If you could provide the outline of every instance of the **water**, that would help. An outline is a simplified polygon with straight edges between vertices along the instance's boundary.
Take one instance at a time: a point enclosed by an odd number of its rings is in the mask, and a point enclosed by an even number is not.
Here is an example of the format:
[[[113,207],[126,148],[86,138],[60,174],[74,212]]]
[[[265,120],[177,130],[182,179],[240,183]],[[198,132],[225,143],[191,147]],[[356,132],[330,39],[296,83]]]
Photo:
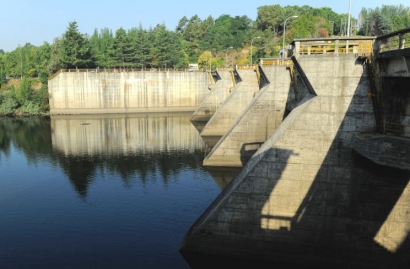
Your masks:
[[[113,115],[40,118],[0,118],[0,268],[191,268],[178,251],[183,235],[226,185],[226,178],[213,177],[202,165],[206,147],[195,128],[189,121],[190,114],[140,114],[136,115]]]

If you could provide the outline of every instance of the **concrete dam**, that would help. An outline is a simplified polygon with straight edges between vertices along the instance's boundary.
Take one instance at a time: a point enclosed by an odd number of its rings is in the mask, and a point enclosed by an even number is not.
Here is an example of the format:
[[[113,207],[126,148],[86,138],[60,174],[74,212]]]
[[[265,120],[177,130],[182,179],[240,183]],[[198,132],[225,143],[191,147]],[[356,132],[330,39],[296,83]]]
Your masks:
[[[50,79],[48,84],[50,111],[51,115],[118,113],[163,112],[179,112],[194,111],[209,91],[210,77],[207,72],[180,72],[171,70],[139,71],[131,71],[115,72],[108,70],[94,69],[92,70],[61,70]]]
[[[190,120],[210,149],[203,166],[237,167],[239,172],[186,233],[179,250],[189,262],[189,255],[204,255],[203,263],[190,265],[194,268],[222,267],[218,258],[212,259],[207,257],[229,257],[243,265],[248,260],[257,268],[260,261],[267,261],[266,268],[292,266],[299,268],[410,268],[410,88],[410,48],[404,47],[410,28],[384,36],[293,40],[289,59],[260,59],[258,65],[221,68],[208,74],[193,72],[191,76],[199,76],[204,88],[193,94],[196,104]],[[67,89],[65,95],[53,94],[55,111],[63,111],[71,101],[65,97],[71,91]],[[100,86],[99,93],[93,96],[101,96],[105,89]],[[122,92],[126,86],[115,86]],[[62,91],[56,86],[51,92]],[[391,50],[385,50],[389,46],[396,46]]]

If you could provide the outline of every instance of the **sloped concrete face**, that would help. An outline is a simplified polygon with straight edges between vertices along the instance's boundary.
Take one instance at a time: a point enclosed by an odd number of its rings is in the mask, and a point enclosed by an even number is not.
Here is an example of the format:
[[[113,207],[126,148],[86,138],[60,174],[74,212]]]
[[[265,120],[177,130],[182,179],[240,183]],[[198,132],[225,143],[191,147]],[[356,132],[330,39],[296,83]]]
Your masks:
[[[374,130],[375,126],[372,104],[368,97],[368,80],[361,64],[351,55],[331,56],[330,55],[302,57],[297,58],[317,94],[300,101],[269,138],[245,165],[240,172],[190,229],[185,237],[181,248],[181,252],[194,252],[269,260],[275,265],[298,266],[302,268],[406,268],[410,262],[410,214],[410,172],[381,166],[369,161],[352,150],[352,136],[361,132]]]
[[[210,87],[211,90],[201,103],[197,109],[190,118],[191,122],[204,122],[204,123],[208,122],[228,96],[230,92],[230,89],[234,86],[232,74],[232,71],[224,70],[220,70],[222,71],[217,71],[220,78],[215,84]]]
[[[284,118],[288,94],[291,90],[290,77],[289,70],[284,66],[271,66],[262,68],[270,83],[259,91],[248,106],[244,110],[231,127],[218,142],[204,160],[204,165],[209,166],[231,166],[240,167],[249,160],[249,159],[266,140],[276,128],[280,125]]]
[[[205,126],[200,134],[209,145],[212,148],[218,140],[224,135],[252,100],[259,90],[259,86],[255,70],[251,69],[238,69],[237,71],[241,79],[241,81],[231,91],[231,92],[223,103]]]

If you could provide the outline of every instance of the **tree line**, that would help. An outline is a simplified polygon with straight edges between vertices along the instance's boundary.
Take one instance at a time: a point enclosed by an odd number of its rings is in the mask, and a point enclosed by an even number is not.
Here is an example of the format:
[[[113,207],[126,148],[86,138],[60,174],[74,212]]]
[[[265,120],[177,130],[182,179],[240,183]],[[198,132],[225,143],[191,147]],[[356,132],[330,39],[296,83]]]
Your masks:
[[[247,64],[260,58],[279,57],[283,40],[287,43],[296,38],[340,36],[346,35],[348,14],[338,14],[328,7],[316,8],[308,6],[294,6],[266,5],[257,8],[257,19],[253,20],[246,16],[232,16],[225,14],[214,19],[212,16],[202,19],[197,15],[190,17],[182,17],[174,30],[168,30],[165,24],[159,24],[152,28],[145,29],[141,26],[129,29],[118,28],[114,33],[110,28],[97,29],[90,35],[79,32],[77,22],[70,22],[65,32],[51,44],[45,42],[40,46],[34,46],[28,43],[10,52],[0,51],[0,110],[6,99],[5,92],[11,90],[2,88],[8,78],[37,78],[45,85],[49,76],[61,69],[92,68],[121,68],[125,69],[174,68],[187,68],[190,63],[198,63],[201,68],[221,66],[228,64]],[[410,9],[402,5],[396,6],[384,5],[380,8],[372,9],[362,9],[358,19],[351,18],[351,35],[378,35],[405,28],[410,27]],[[17,107],[25,104],[19,103],[16,92],[26,92],[15,88],[8,96],[14,98]],[[286,36],[284,36],[284,24],[286,20]],[[252,50],[249,49],[253,40]],[[29,100],[34,94],[29,94]],[[254,54],[250,58],[250,51]]]

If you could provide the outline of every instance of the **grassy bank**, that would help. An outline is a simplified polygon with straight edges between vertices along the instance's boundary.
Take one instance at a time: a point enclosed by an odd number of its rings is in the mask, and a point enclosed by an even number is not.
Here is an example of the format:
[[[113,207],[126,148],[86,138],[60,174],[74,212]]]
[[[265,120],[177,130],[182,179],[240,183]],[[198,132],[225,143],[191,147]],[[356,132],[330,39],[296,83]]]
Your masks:
[[[43,81],[38,78],[24,78],[22,79],[7,79],[6,82],[1,84],[0,93],[0,115],[47,115],[49,111],[47,81]]]

